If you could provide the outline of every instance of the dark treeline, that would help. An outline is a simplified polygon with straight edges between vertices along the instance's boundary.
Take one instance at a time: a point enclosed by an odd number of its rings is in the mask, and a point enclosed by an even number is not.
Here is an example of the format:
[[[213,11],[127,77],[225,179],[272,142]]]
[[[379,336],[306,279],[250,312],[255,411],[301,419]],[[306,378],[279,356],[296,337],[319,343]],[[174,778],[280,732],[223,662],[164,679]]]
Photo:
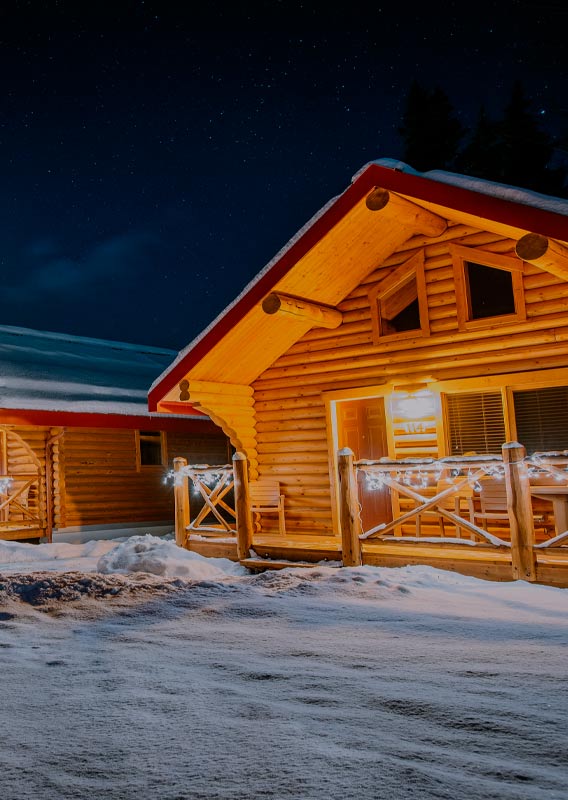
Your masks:
[[[409,90],[402,125],[399,129],[404,145],[403,161],[420,171],[435,169],[453,170],[464,174],[521,187],[557,196],[568,197],[568,178],[565,166],[554,165],[554,151],[562,144],[542,129],[538,114],[534,112],[521,84],[517,82],[513,87],[510,99],[499,118],[491,119],[483,107],[479,111],[475,125],[470,132],[464,128],[446,93],[440,88],[428,89],[415,81]]]

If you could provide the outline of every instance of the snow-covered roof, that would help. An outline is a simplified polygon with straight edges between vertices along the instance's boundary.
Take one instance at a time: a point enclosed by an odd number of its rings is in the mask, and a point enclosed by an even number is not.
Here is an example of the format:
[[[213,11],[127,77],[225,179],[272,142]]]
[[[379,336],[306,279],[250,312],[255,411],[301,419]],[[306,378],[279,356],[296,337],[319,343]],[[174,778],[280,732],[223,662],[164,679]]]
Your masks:
[[[568,200],[549,196],[534,191],[483,179],[440,170],[433,170],[421,173],[401,161],[384,158],[369,163],[408,174],[422,177],[434,181],[460,187],[471,191],[516,203],[568,216]],[[353,182],[370,165],[367,164],[353,176]]]
[[[176,352],[164,349],[8,326],[0,326],[0,409],[60,411],[130,415],[147,415],[147,391],[151,383],[172,360]]]

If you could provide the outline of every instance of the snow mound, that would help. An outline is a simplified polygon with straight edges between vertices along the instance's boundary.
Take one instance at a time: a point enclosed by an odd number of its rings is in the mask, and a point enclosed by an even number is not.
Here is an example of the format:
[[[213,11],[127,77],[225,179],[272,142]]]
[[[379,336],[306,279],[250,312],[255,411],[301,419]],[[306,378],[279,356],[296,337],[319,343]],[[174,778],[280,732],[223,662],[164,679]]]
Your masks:
[[[71,570],[90,571],[95,569],[97,560],[111,548],[115,547],[117,540],[93,540],[83,544],[55,543],[33,544],[0,540],[0,572],[4,574],[19,572],[29,572],[33,570],[46,571],[54,571]]]
[[[239,576],[248,574],[245,568],[226,559],[217,559],[207,558],[179,547],[174,542],[149,535],[144,536],[134,536],[117,545],[98,560],[97,571],[102,574],[117,573],[125,574],[142,572],[169,578],[179,577],[188,580],[220,580],[229,576]]]

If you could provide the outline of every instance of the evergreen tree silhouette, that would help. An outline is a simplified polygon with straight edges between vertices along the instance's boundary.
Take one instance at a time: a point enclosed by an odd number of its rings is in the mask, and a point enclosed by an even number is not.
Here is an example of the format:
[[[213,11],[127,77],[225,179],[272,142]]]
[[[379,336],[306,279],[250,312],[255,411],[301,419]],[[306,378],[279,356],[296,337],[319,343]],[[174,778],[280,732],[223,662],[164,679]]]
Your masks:
[[[498,180],[543,192],[555,193],[562,189],[563,177],[559,172],[548,167],[553,153],[553,140],[541,127],[537,117],[531,110],[530,103],[520,82],[516,82],[513,87],[511,98],[505,109],[503,118],[500,124],[501,152],[501,165]]]
[[[469,142],[458,155],[456,159],[456,168],[464,174],[491,180],[496,180],[501,168],[501,144],[499,124],[488,117],[484,105],[479,110],[476,127]]]
[[[552,166],[554,151],[561,152],[568,144],[566,137],[557,141],[541,127],[541,119],[531,108],[531,104],[521,83],[517,82],[513,85],[510,99],[498,120],[490,119],[484,107],[480,109],[474,130],[465,146],[460,149],[460,144],[464,131],[445,92],[441,88],[427,89],[415,80],[410,87],[399,133],[404,143],[403,160],[419,171],[435,169],[455,169],[465,174],[563,197],[568,197],[568,175],[566,166]]]
[[[419,171],[450,168],[453,164],[463,132],[462,125],[456,117],[450,101],[445,92],[438,87],[430,91],[414,80],[409,90],[402,125],[399,130],[404,142],[403,160]]]

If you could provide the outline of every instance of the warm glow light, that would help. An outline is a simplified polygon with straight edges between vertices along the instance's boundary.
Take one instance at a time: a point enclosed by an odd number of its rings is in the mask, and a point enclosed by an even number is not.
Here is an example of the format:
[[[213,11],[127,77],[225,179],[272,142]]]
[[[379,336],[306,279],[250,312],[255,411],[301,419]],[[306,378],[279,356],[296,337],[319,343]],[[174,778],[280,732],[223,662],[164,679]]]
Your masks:
[[[409,420],[413,420],[417,421],[425,418],[434,416],[436,411],[435,404],[435,397],[433,393],[426,389],[421,389],[415,392],[395,394],[395,415],[403,417]]]

